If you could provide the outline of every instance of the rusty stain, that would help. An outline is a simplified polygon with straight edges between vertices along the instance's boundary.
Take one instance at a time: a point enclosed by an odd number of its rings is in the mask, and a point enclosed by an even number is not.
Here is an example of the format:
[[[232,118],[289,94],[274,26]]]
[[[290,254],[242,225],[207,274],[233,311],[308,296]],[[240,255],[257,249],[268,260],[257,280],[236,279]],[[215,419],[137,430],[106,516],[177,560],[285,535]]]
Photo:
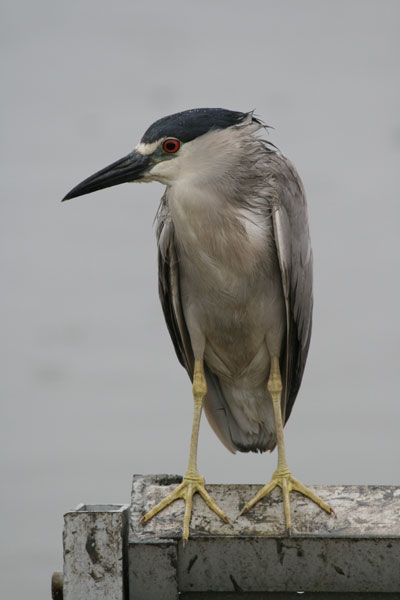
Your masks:
[[[229,575],[229,576],[233,586],[235,592],[243,592],[243,590],[238,584],[234,578],[232,574]]]
[[[198,555],[195,555],[189,562],[187,570],[188,574],[190,572],[193,566],[197,560],[198,559]]]
[[[276,543],[277,551],[279,557],[279,561],[282,566],[283,564],[284,557],[285,555],[283,542],[279,539],[276,539]]]
[[[95,564],[100,562],[100,557],[97,550],[96,545],[96,537],[95,539],[96,532],[96,528],[92,527],[89,531],[86,542],[85,548],[89,556],[92,563]]]
[[[96,574],[92,569],[90,572],[90,575],[94,581],[98,582],[99,581],[103,578],[102,577],[101,575],[96,575]]]
[[[63,596],[64,596],[63,592],[64,580],[63,573],[61,572],[54,572],[52,576],[51,585],[52,600],[63,600]]]
[[[317,555],[319,559],[321,559],[324,564],[328,563],[327,562],[327,557],[325,552],[322,552]]]
[[[344,576],[345,574],[343,570],[339,567],[335,565],[333,565],[335,570],[336,570],[337,573]]]

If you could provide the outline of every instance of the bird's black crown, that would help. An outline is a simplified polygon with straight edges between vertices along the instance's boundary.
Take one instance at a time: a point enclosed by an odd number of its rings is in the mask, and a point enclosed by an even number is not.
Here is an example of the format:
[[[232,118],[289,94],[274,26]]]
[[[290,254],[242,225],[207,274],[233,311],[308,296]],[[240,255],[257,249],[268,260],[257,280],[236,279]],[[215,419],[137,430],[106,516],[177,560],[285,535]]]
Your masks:
[[[211,130],[222,129],[239,124],[245,120],[250,113],[238,112],[220,108],[199,108],[184,111],[167,116],[156,121],[149,127],[143,136],[141,142],[144,143],[152,143],[164,137],[173,137],[178,139],[183,142],[188,142],[206,133]],[[254,122],[259,121],[253,117]]]

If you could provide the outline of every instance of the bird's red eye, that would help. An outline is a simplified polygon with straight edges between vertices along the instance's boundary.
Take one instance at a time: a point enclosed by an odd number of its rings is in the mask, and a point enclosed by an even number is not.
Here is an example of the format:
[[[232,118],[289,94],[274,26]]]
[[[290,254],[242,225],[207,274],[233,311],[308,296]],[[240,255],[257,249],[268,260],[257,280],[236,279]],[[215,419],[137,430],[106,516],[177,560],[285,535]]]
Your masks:
[[[180,143],[177,139],[169,138],[171,139],[166,139],[163,143],[163,150],[169,153],[174,153],[178,151],[180,147]]]

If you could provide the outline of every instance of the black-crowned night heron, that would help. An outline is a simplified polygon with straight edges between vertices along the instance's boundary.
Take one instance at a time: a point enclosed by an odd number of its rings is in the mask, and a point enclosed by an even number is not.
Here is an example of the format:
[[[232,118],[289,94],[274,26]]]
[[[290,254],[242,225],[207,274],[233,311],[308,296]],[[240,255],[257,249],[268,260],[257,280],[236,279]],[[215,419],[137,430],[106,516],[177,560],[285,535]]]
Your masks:
[[[244,508],[244,513],[278,485],[282,490],[287,532],[292,530],[289,493],[294,490],[308,497],[328,513],[333,512],[326,503],[292,476],[286,461],[283,428],[288,419],[301,383],[310,341],[312,316],[312,259],[305,194],[299,177],[293,165],[270,143],[257,134],[264,126],[253,114],[220,109],[205,108],[186,111],[160,119],[151,126],[131,153],[80,183],[66,196],[65,200],[121,183],[135,181],[157,181],[167,185],[157,216],[160,297],[166,321],[178,358],[193,381],[194,413],[188,468],[181,485],[142,518],[146,522],[179,497],[185,501],[183,539],[188,540],[193,494],[198,492],[213,511],[228,523],[228,518],[208,493],[197,468],[197,450],[200,419],[203,405],[210,425],[223,444],[232,452],[271,451],[278,445],[278,464],[272,478]]]

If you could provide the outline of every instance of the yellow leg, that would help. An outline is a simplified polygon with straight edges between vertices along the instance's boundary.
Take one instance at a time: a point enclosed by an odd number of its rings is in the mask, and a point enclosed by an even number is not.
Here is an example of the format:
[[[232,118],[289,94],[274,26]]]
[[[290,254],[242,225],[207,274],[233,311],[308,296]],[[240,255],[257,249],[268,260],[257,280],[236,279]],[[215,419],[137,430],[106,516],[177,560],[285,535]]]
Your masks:
[[[206,490],[204,478],[199,475],[197,468],[197,453],[199,429],[203,402],[207,389],[203,365],[202,361],[196,360],[195,363],[193,383],[194,411],[188,468],[181,484],[170,494],[154,507],[142,518],[141,522],[145,524],[154,516],[177,499],[183,499],[185,503],[185,510],[183,522],[183,532],[182,539],[185,544],[189,537],[189,530],[192,508],[192,498],[195,493],[198,492],[210,508],[222,519],[229,524],[228,516],[218,506]]]
[[[273,404],[277,443],[278,453],[278,461],[277,468],[273,474],[270,482],[260,489],[256,496],[245,505],[240,514],[244,514],[258,502],[273,490],[277,485],[282,489],[283,503],[287,533],[292,534],[292,528],[290,504],[290,491],[296,491],[309,498],[329,514],[334,514],[333,509],[299,481],[292,476],[287,464],[285,451],[281,405],[282,384],[279,365],[279,361],[277,357],[272,358],[270,377],[268,381],[268,390],[271,396]]]

